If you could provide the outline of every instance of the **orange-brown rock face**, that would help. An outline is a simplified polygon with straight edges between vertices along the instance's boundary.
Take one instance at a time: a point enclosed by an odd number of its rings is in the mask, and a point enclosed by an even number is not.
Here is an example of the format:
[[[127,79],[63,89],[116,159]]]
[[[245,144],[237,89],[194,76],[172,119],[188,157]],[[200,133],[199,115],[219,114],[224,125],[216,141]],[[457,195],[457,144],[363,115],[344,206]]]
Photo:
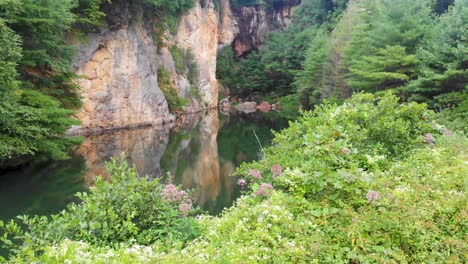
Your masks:
[[[191,50],[198,65],[199,71],[199,89],[202,100],[202,104],[206,107],[217,107],[217,102],[218,86],[216,78],[216,58],[218,38],[217,32],[218,26],[218,20],[217,15],[213,7],[211,2],[208,2],[207,7],[202,8],[200,3],[197,3],[195,7],[186,15],[182,17],[176,38],[176,42],[180,48],[187,50]]]
[[[112,2],[107,11],[107,25],[103,27],[99,33],[89,35],[86,43],[81,43],[74,65],[76,73],[84,77],[77,81],[83,101],[83,106],[76,116],[83,124],[71,129],[69,133],[76,133],[146,125],[158,125],[172,118],[165,98],[158,84],[157,73],[161,66],[169,70],[174,88],[181,97],[188,98],[185,112],[196,112],[203,109],[216,107],[218,98],[218,84],[216,78],[216,58],[218,45],[230,45],[235,33],[235,26],[228,0],[222,0],[223,18],[219,18],[212,1],[205,1],[206,5],[202,6],[199,0],[188,13],[181,18],[177,34],[173,36],[167,31],[162,37],[167,47],[157,47],[155,32],[155,24],[160,23],[157,18],[128,1],[117,0]],[[177,71],[171,50],[173,45],[184,52],[188,51],[193,54],[199,77],[197,83],[192,83],[185,74]],[[193,97],[193,89],[198,90],[199,97]]]
[[[270,31],[285,28],[290,24],[292,16],[292,11],[294,7],[300,4],[300,0],[283,0],[275,2],[272,6],[267,6],[264,4],[249,6],[232,7],[233,12],[237,21],[239,32],[236,36],[232,45],[234,51],[237,57],[241,57],[253,50],[258,50],[259,47],[265,43],[266,36]]]
[[[218,42],[219,46],[217,47],[222,47],[227,45],[231,45],[237,34],[239,34],[239,30],[238,26],[237,21],[234,15],[231,7],[230,0],[221,0],[220,3],[219,21],[218,28]]]
[[[83,106],[76,116],[83,124],[68,130],[71,134],[147,125],[159,125],[172,121],[173,117],[169,111],[166,99],[158,84],[158,71],[163,67],[169,71],[173,89],[187,102],[184,112],[196,112],[217,106],[219,85],[216,79],[216,60],[218,47],[232,45],[237,55],[242,56],[263,44],[267,32],[275,28],[274,23],[281,28],[286,26],[291,16],[291,7],[301,2],[297,0],[283,0],[282,5],[269,8],[260,5],[248,7],[233,8],[228,0],[220,0],[220,11],[216,11],[213,0],[196,1],[195,5],[188,13],[181,17],[177,33],[173,35],[169,32],[157,32],[158,18],[132,1],[115,0],[107,6],[107,24],[100,29],[99,33],[89,34],[87,43],[79,43],[79,48],[74,65],[76,73],[84,77],[77,81],[83,101]],[[176,68],[173,51],[173,45],[183,52],[191,52],[199,77],[195,81],[188,77],[188,73]],[[165,46],[157,47],[158,39],[164,39]]]
[[[110,13],[109,17],[114,15],[119,24],[111,24],[98,34],[89,35],[88,42],[80,47],[74,66],[77,74],[84,77],[76,81],[80,88],[83,104],[82,109],[78,112],[77,117],[82,123],[80,127],[75,127],[73,132],[140,126],[144,124],[159,124],[168,119],[170,115],[164,95],[158,87],[157,79],[158,57],[157,48],[151,35],[151,30],[141,21],[130,23],[128,18],[132,15],[142,15],[142,12],[135,14],[130,14],[128,10],[128,4],[122,3],[118,5],[119,14]]]

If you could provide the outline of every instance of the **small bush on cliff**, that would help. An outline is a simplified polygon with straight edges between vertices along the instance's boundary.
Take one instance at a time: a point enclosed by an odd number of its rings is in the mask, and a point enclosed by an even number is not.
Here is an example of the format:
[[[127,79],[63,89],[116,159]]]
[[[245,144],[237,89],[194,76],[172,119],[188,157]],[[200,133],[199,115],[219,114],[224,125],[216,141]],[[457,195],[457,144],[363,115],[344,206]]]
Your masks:
[[[185,106],[187,102],[185,99],[180,98],[172,83],[170,71],[164,67],[162,67],[158,69],[158,83],[159,87],[162,91],[163,92],[171,112],[178,112],[182,111],[183,106]]]

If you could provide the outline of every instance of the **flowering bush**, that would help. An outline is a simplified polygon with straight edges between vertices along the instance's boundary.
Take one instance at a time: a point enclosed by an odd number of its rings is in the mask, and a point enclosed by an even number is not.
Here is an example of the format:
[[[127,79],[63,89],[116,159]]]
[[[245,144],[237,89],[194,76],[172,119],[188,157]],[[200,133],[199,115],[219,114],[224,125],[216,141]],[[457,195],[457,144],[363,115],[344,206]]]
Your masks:
[[[308,113],[276,136],[274,145],[266,150],[265,158],[258,162],[243,165],[237,172],[245,176],[237,181],[249,193],[239,199],[233,207],[225,210],[220,216],[191,217],[191,202],[185,192],[172,185],[163,186],[155,181],[135,184],[134,173],[123,165],[115,165],[114,175],[131,175],[127,182],[123,176],[108,184],[102,182],[87,196],[83,196],[84,204],[59,215],[49,222],[46,218],[36,218],[22,221],[30,228],[26,234],[14,224],[0,225],[9,234],[17,234],[23,244],[10,261],[18,263],[244,263],[465,263],[468,248],[466,241],[466,170],[468,143],[466,136],[455,132],[448,133],[437,125],[433,127],[423,105],[411,104],[398,105],[394,97],[386,94],[383,98],[366,95],[357,95],[342,106],[322,106],[322,112]],[[195,231],[194,227],[199,227],[199,237]],[[63,230],[63,237],[56,235]],[[423,142],[430,137],[430,143]]]
[[[81,200],[81,204],[71,204],[66,210],[50,219],[43,217],[20,217],[21,222],[27,228],[22,228],[14,222],[7,224],[0,223],[0,233],[3,228],[6,237],[3,239],[14,253],[41,252],[45,244],[55,243],[67,238],[73,240],[77,240],[100,246],[117,245],[128,243],[137,243],[141,245],[149,245],[157,241],[166,241],[170,244],[174,241],[185,241],[196,236],[197,232],[197,225],[194,218],[184,217],[194,212],[191,201],[187,193],[179,190],[173,185],[162,185],[158,179],[152,180],[137,177],[135,169],[129,167],[123,160],[119,161],[113,160],[107,164],[107,170],[112,177],[110,182],[105,181],[101,178],[97,178],[95,186],[91,188],[89,193],[81,193],[77,195]],[[11,245],[9,241],[18,242]]]
[[[266,182],[270,182],[284,190],[297,191],[296,195],[301,195],[318,201],[329,199],[337,204],[348,203],[361,206],[364,202],[374,170],[384,169],[390,167],[393,161],[406,157],[412,149],[428,146],[423,142],[427,140],[435,141],[435,137],[430,133],[438,133],[431,124],[431,113],[424,104],[408,103],[400,104],[397,98],[388,92],[382,96],[377,96],[369,94],[357,94],[340,106],[328,104],[320,106],[313,112],[306,112],[295,122],[290,123],[290,127],[276,134],[272,146],[266,149],[265,159],[255,163],[242,165],[236,174],[251,176],[244,179],[259,184]],[[288,173],[287,177],[280,176],[283,172],[283,167],[293,169],[295,173]],[[349,199],[356,196],[355,200]]]

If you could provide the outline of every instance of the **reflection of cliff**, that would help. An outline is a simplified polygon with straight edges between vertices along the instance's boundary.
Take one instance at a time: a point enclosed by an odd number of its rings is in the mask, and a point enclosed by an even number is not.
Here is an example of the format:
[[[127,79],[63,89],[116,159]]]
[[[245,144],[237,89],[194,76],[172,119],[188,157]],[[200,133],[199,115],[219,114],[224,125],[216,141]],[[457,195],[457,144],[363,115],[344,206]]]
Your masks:
[[[181,131],[171,134],[171,142],[161,161],[162,168],[172,174],[177,182],[183,185],[184,188],[197,189],[198,203],[203,209],[213,212],[219,212],[224,206],[228,206],[234,195],[234,188],[233,179],[228,176],[235,170],[234,163],[227,161],[219,161],[218,152],[217,138],[219,127],[218,113],[215,111],[211,111],[204,114],[196,127],[188,131]]]
[[[157,130],[153,128],[148,128],[117,131],[89,137],[83,143],[76,153],[84,157],[88,169],[85,176],[88,185],[92,185],[95,175],[109,176],[105,170],[105,161],[125,153],[128,162],[135,166],[140,176],[159,177],[168,172],[175,177],[175,183],[182,184],[184,188],[197,190],[198,202],[203,209],[216,213],[224,207],[229,206],[234,197],[235,186],[234,179],[228,176],[235,170],[235,165],[230,161],[220,161],[218,154],[217,136],[219,129],[218,113],[214,110],[203,114],[186,115],[177,120],[178,127],[171,129]]]
[[[104,177],[108,177],[105,170],[105,162],[114,157],[118,157],[124,152],[128,162],[136,167],[138,174],[142,176],[157,177],[161,175],[159,162],[166,148],[169,137],[169,128],[158,130],[151,128],[138,129],[118,131],[90,137],[86,139],[77,151],[77,154],[84,156],[88,170],[86,174],[86,180],[90,185],[96,175],[100,175]]]

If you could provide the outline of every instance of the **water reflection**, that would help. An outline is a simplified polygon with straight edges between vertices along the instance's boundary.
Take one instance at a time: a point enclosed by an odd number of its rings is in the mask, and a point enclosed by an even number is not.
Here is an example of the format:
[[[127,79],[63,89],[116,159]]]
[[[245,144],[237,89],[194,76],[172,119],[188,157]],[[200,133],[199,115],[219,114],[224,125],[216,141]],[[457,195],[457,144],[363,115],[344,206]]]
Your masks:
[[[88,169],[85,174],[86,182],[91,185],[96,175],[102,175],[105,179],[109,177],[105,169],[105,162],[110,160],[110,158],[117,158],[124,153],[127,161],[135,167],[139,175],[144,175],[153,178],[161,175],[161,170],[159,164],[160,160],[166,149],[169,138],[169,128],[163,129],[155,129],[150,127],[130,130],[125,130],[88,137],[76,152],[76,154],[84,157]]]
[[[175,131],[171,135],[171,142],[173,145],[169,146],[161,161],[162,168],[175,177],[174,180],[185,188],[197,190],[197,203],[204,209],[212,213],[218,213],[224,206],[229,206],[231,201],[238,195],[238,191],[233,183],[235,179],[228,177],[235,169],[234,163],[227,161],[223,161],[219,159],[217,138],[219,130],[218,111],[212,111],[206,113],[200,120],[197,126],[188,130]]]
[[[286,126],[288,121],[268,116],[261,113],[232,115],[228,117],[218,117],[218,111],[212,111],[201,114],[183,116],[179,121],[179,125],[173,129],[167,128],[160,129],[148,128],[125,130],[88,137],[76,151],[73,159],[61,162],[54,162],[32,166],[8,173],[7,177],[1,177],[0,200],[0,218],[10,218],[18,214],[46,214],[55,213],[64,208],[67,202],[72,201],[73,193],[85,190],[86,186],[92,185],[96,174],[108,178],[105,168],[105,162],[124,153],[128,162],[136,167],[139,175],[146,175],[151,178],[160,177],[168,178],[167,173],[173,176],[172,180],[186,188],[196,190],[197,201],[202,208],[212,214],[217,214],[225,207],[229,207],[240,194],[235,178],[229,176],[242,162],[259,159],[259,144],[254,135],[254,129],[264,147],[268,145],[273,137],[271,129],[277,130]]]

